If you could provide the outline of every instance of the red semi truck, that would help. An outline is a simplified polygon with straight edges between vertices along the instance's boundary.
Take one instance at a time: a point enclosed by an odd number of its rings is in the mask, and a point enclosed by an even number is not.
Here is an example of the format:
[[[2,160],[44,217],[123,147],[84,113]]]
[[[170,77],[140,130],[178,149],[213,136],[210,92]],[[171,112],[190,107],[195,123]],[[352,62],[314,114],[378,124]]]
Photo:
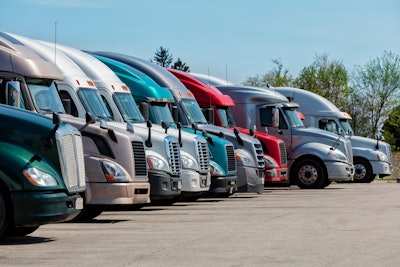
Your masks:
[[[235,104],[231,98],[231,97],[220,92],[216,87],[202,82],[188,73],[173,69],[166,69],[173,74],[192,92],[203,111],[209,123],[222,127],[229,128],[236,128],[242,133],[255,136],[260,141],[263,147],[265,166],[265,185],[280,184],[289,184],[288,178],[287,157],[285,145],[283,140],[273,136],[258,131],[254,131],[244,128],[236,126],[235,122],[230,110]]]

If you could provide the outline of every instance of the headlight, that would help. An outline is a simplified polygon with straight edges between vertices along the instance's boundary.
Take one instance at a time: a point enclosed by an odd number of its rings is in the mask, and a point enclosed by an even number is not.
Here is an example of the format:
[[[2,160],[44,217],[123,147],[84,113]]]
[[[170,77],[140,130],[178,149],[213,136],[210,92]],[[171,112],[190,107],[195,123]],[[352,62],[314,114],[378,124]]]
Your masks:
[[[236,152],[235,155],[236,159],[241,162],[241,164],[246,166],[254,164],[253,163],[253,162],[250,157],[246,155],[242,152]]]
[[[162,171],[169,172],[169,167],[168,163],[161,159],[155,156],[148,156],[147,159],[148,164],[150,169],[154,170],[158,170]]]
[[[330,155],[336,159],[341,161],[345,161],[346,163],[347,159],[346,156],[345,156],[341,153],[339,153],[335,151],[330,154]]]
[[[184,169],[189,169],[198,170],[198,166],[196,162],[190,158],[184,155],[181,155],[182,167]]]
[[[112,162],[108,161],[101,161],[101,166],[106,179],[109,182],[127,182],[129,181],[129,177],[128,176],[123,169],[116,164]]]
[[[216,162],[212,161],[210,161],[210,174],[213,176],[224,176],[224,173],[222,169]]]
[[[279,167],[277,163],[272,157],[264,155],[264,161],[267,168],[277,168]]]
[[[41,171],[36,168],[29,168],[25,170],[24,169],[23,174],[27,179],[30,183],[36,186],[55,186],[58,184],[54,177],[51,175],[45,172]]]
[[[388,161],[388,159],[386,155],[383,153],[379,152],[378,151],[377,156],[378,161]]]

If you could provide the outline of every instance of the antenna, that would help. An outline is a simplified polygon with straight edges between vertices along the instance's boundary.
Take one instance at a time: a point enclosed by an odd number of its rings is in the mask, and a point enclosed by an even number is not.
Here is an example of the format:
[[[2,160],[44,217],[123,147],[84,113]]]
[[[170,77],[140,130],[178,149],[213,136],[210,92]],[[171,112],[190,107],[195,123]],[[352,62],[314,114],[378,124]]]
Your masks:
[[[57,22],[55,22],[54,29],[54,62],[56,65],[56,54],[57,50],[56,46],[57,42]]]

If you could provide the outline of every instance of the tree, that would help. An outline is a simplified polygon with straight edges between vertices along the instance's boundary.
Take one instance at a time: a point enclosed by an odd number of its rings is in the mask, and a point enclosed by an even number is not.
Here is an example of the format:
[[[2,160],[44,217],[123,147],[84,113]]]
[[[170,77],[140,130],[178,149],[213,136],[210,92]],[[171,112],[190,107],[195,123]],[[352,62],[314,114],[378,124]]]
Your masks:
[[[398,96],[399,98],[400,78],[400,57],[389,51],[385,51],[380,57],[370,60],[364,67],[356,66],[352,77],[352,81],[355,94],[362,98],[364,101],[361,106],[359,106],[365,116],[369,118],[368,124],[365,126],[369,136],[374,136],[376,132],[382,128],[384,122],[388,117],[390,113],[399,103]]]
[[[344,111],[348,110],[349,107],[348,102],[348,98],[351,92],[351,89],[348,85],[348,73],[342,62],[335,60],[332,61],[328,60],[328,54],[325,53],[321,55],[316,55],[314,62],[309,66],[303,68],[295,82],[296,86],[318,94],[328,99],[340,109]]]
[[[156,49],[155,55],[153,59],[155,60],[155,63],[163,67],[169,67],[173,60],[173,58],[172,54],[169,53],[169,50],[160,46],[160,47],[157,51]]]
[[[269,85],[274,86],[292,86],[294,81],[294,79],[287,69],[283,69],[283,65],[279,59],[273,59],[272,61],[275,65],[275,67],[264,75],[260,75],[258,74],[252,77],[248,77],[243,83],[244,85],[260,87],[268,87]]]
[[[190,68],[186,64],[182,62],[180,58],[178,58],[171,67],[173,69],[181,70],[182,71],[186,72],[190,72]]]
[[[394,149],[398,151],[400,148],[400,127],[399,129],[400,121],[400,106],[397,106],[389,115],[388,119],[384,122],[383,129],[383,134],[385,138],[386,139],[384,140],[393,145]]]

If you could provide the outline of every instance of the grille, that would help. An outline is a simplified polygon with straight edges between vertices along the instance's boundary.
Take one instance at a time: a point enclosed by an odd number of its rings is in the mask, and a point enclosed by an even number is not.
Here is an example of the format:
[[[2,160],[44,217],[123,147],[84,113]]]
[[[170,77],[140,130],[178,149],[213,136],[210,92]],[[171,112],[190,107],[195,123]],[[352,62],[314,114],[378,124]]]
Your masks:
[[[228,165],[228,171],[236,171],[236,160],[234,151],[234,147],[231,145],[227,145],[226,148],[227,159]]]
[[[279,145],[280,155],[281,165],[283,166],[287,165],[287,154],[285,144],[282,142],[280,142]]]
[[[392,163],[392,156],[390,144],[385,144],[386,148],[386,153],[388,158],[388,162],[391,163]]]
[[[136,141],[132,141],[132,147],[134,159],[135,175],[136,176],[147,176],[147,169],[145,152],[143,142]]]
[[[257,159],[258,165],[259,168],[263,168],[264,170],[265,164],[263,154],[262,146],[261,143],[257,142],[259,143],[254,142],[256,143],[253,143]]]
[[[82,191],[85,189],[85,173],[83,153],[82,139],[80,134],[77,134],[75,130],[68,130],[72,128],[66,128],[64,127],[57,130],[56,136],[59,154],[59,157],[63,179],[68,191],[72,193]]]
[[[167,143],[169,156],[169,162],[172,174],[175,175],[180,175],[181,171],[181,163],[180,150],[178,142],[172,140],[168,138],[165,139],[167,139]]]
[[[197,150],[200,168],[200,172],[203,173],[208,172],[210,168],[209,157],[208,145],[206,142],[198,141],[197,139]]]

